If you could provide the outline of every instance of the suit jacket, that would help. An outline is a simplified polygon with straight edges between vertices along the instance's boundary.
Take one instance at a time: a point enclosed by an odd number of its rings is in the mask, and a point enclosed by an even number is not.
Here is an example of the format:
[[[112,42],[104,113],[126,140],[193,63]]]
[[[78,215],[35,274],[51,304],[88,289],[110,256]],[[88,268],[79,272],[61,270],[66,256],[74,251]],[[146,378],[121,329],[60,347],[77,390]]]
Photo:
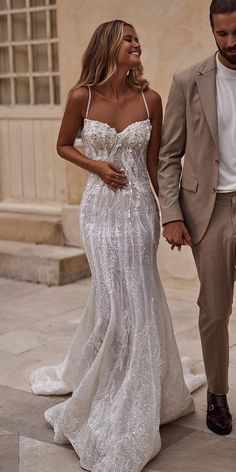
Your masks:
[[[208,225],[214,208],[217,189],[220,157],[219,152],[216,95],[216,57],[214,55],[200,63],[174,75],[167,104],[163,128],[162,146],[160,153],[159,178],[159,197],[162,214],[162,224],[176,220],[184,220],[194,243],[198,243],[203,237]],[[184,155],[184,159],[183,166],[181,159]]]

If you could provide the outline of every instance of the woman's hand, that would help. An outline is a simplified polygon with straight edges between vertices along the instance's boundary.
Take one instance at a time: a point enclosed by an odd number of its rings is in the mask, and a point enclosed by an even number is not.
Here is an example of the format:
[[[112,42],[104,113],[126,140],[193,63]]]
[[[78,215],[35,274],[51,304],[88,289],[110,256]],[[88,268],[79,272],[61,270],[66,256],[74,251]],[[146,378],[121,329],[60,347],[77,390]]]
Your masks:
[[[106,184],[114,191],[121,189],[126,188],[128,184],[128,180],[124,173],[124,170],[120,168],[112,163],[105,161],[97,161],[93,163],[95,164],[94,168],[94,173],[100,177],[103,181]]]

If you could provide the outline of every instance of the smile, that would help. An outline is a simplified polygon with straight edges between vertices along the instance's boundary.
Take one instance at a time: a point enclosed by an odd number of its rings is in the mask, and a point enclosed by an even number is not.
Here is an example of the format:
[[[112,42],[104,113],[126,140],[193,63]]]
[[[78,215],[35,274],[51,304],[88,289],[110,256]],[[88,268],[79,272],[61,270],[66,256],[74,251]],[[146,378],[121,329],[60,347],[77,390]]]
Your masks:
[[[141,53],[136,51],[132,51],[128,54],[138,56],[139,57]]]

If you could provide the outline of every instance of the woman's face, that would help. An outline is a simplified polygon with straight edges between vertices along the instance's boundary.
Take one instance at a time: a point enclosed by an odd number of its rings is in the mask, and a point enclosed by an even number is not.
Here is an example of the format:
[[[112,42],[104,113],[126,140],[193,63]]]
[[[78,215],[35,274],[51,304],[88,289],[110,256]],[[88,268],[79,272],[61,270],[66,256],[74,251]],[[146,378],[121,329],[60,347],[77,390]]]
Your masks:
[[[128,26],[124,26],[123,39],[120,46],[117,57],[117,65],[127,66],[127,70],[135,68],[141,63],[140,59],[141,53],[141,48],[136,32],[132,27]]]

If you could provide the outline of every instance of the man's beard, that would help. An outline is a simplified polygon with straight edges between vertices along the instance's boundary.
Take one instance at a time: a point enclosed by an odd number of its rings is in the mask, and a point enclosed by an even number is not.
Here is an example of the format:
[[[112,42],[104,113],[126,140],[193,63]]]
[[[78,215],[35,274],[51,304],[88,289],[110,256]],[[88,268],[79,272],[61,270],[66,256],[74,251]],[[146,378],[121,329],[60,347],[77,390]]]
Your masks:
[[[236,45],[232,48],[225,49],[221,49],[217,43],[217,45],[218,49],[221,54],[230,64],[235,65],[236,65]],[[235,55],[230,55],[226,53],[229,52],[235,52]]]

